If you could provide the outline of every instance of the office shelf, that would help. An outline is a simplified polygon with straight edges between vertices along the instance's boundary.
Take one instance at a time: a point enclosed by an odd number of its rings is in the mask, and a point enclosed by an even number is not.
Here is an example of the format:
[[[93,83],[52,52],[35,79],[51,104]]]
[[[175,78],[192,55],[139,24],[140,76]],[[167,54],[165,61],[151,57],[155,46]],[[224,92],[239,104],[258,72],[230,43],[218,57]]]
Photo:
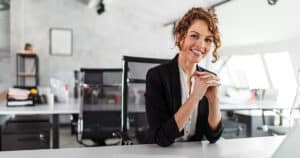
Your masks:
[[[16,75],[26,77],[34,77],[37,75],[34,73],[28,73],[24,72],[20,72]]]
[[[33,53],[32,54],[18,53],[17,52],[16,59],[16,87],[37,87],[39,84],[39,60],[37,55]]]

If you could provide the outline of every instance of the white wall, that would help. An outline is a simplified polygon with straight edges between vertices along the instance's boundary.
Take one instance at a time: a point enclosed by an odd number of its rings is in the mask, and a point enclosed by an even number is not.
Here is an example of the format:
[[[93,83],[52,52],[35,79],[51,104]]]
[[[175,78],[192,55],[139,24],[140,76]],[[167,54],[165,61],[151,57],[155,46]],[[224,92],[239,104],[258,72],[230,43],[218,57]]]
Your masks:
[[[155,8],[151,8],[157,4],[157,2],[153,5],[148,1],[143,2],[131,0],[125,3],[120,0],[113,1],[107,0],[106,12],[100,16],[96,14],[96,10],[87,7],[87,0],[11,0],[10,20],[11,62],[0,60],[1,67],[12,65],[8,68],[11,73],[10,77],[2,79],[6,82],[7,78],[14,84],[15,72],[15,53],[22,50],[25,42],[30,42],[34,45],[34,49],[40,57],[40,71],[41,85],[49,85],[49,77],[56,77],[72,84],[73,76],[73,70],[83,67],[97,67],[101,68],[114,67],[121,67],[121,59],[122,55],[144,56],[154,57],[169,58],[173,57],[177,50],[174,46],[171,34],[171,27],[161,26],[176,14],[173,15],[177,9],[182,12],[184,8],[191,8],[182,1],[182,8],[172,3],[167,8],[169,2],[165,0]],[[254,34],[261,35],[261,30],[257,29],[254,16],[258,18],[263,15],[264,20],[278,12],[281,16],[278,20],[279,24],[281,19],[286,18],[283,22],[292,21],[287,18],[295,18],[295,15],[285,17],[283,13],[290,13],[294,11],[287,10],[292,7],[295,12],[298,5],[289,4],[292,2],[279,1],[278,6],[268,6],[266,1],[262,2],[258,0],[249,2],[244,0],[239,0],[223,6],[218,9],[220,24],[225,26],[221,29],[225,44],[220,53],[221,55],[246,53],[290,51],[292,58],[295,70],[300,68],[299,59],[300,46],[298,46],[300,36],[292,37],[281,40],[265,41],[258,43],[251,43],[251,36],[245,36],[237,31],[247,31],[248,34],[258,37]],[[61,27],[73,29],[73,35],[74,41],[73,48],[73,55],[69,57],[57,56],[49,56],[49,29],[52,27]],[[254,20],[251,24],[251,28],[244,28],[245,25],[237,25],[242,18]],[[248,15],[243,15],[243,5],[252,9],[245,9],[252,12]],[[298,22],[290,30],[286,29],[281,32],[288,32],[297,30]],[[274,38],[278,38],[275,31],[279,29],[275,26]],[[277,22],[276,18],[270,18],[272,22]],[[167,9],[171,7],[172,16]],[[235,2],[240,3],[235,8]],[[237,45],[233,43],[241,43],[244,45]],[[264,3],[257,5],[251,4],[254,3]],[[0,68],[1,73],[5,70]],[[250,41],[245,43],[239,41]],[[134,2],[139,2],[134,6]]]
[[[5,89],[11,85],[10,81],[9,83],[11,77],[11,73],[10,64],[11,66],[9,55],[10,57],[9,47],[10,49],[10,33],[9,28],[10,30],[9,19],[9,10],[4,10],[6,11],[0,11],[0,93],[2,89]]]
[[[5,10],[7,11],[0,11],[0,56],[2,56],[4,54],[8,54],[9,52],[9,44],[10,46],[9,38],[10,34],[9,33],[9,10]]]
[[[166,28],[159,25],[152,25],[147,22],[147,18],[141,17],[126,11],[128,8],[122,8],[117,6],[110,8],[107,5],[107,11],[101,15],[97,15],[96,10],[88,7],[86,1],[74,0],[16,0],[11,2],[11,53],[14,54],[22,49],[25,42],[29,42],[33,44],[35,52],[39,55],[40,61],[40,71],[41,85],[49,85],[49,77],[56,77],[71,83],[73,76],[73,70],[83,67],[109,68],[112,67],[121,67],[121,61],[122,55],[145,56],[167,58],[173,57],[176,51],[172,50],[174,46],[171,35],[171,27]],[[73,29],[73,55],[69,57],[59,56],[49,56],[49,28],[56,27],[69,28]]]

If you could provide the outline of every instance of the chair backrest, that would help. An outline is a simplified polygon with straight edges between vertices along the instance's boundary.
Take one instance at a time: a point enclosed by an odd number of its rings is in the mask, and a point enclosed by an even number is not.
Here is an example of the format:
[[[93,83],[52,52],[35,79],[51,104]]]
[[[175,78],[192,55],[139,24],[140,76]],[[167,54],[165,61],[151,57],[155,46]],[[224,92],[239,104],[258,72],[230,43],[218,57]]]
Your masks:
[[[80,95],[81,103],[79,119],[79,129],[80,139],[91,139],[95,141],[98,140],[102,141],[107,138],[112,138],[114,132],[120,131],[121,123],[121,89],[122,69],[89,69],[83,68],[80,70],[81,82]]]
[[[140,57],[124,56],[123,59],[123,67],[122,90],[122,132],[132,136],[131,140],[135,143],[143,144],[146,132],[149,127],[146,115],[145,106],[145,98],[144,98],[146,78],[146,74],[150,68],[170,61],[169,59],[165,59],[151,58]]]

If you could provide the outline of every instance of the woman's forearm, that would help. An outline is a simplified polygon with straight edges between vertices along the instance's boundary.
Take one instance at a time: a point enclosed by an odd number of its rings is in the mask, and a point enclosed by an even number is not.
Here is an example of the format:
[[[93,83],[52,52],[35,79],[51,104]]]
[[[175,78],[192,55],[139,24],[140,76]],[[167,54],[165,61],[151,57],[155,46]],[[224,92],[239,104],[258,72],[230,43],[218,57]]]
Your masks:
[[[180,132],[184,127],[189,118],[195,107],[198,103],[198,99],[195,97],[194,97],[191,95],[186,101],[179,109],[175,114],[175,120],[179,130]]]
[[[219,101],[218,97],[216,97],[212,99],[208,99],[209,105],[209,110],[208,121],[209,125],[212,129],[216,129],[218,126],[221,120],[221,114],[219,106]]]

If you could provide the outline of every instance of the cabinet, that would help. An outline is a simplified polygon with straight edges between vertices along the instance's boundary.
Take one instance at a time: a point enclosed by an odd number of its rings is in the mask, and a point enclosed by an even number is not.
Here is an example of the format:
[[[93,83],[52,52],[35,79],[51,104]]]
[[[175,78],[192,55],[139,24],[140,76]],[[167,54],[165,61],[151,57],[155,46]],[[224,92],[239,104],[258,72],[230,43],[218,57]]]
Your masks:
[[[37,149],[49,149],[50,147],[50,128],[51,126],[48,117],[40,116],[17,116],[14,118],[12,118],[6,121],[3,125],[1,131],[1,137],[2,135],[1,144],[1,150],[4,151],[14,150]]]
[[[37,55],[35,54],[29,54],[21,53],[17,53],[16,58],[16,86],[19,87],[37,87],[39,84],[39,60]]]

